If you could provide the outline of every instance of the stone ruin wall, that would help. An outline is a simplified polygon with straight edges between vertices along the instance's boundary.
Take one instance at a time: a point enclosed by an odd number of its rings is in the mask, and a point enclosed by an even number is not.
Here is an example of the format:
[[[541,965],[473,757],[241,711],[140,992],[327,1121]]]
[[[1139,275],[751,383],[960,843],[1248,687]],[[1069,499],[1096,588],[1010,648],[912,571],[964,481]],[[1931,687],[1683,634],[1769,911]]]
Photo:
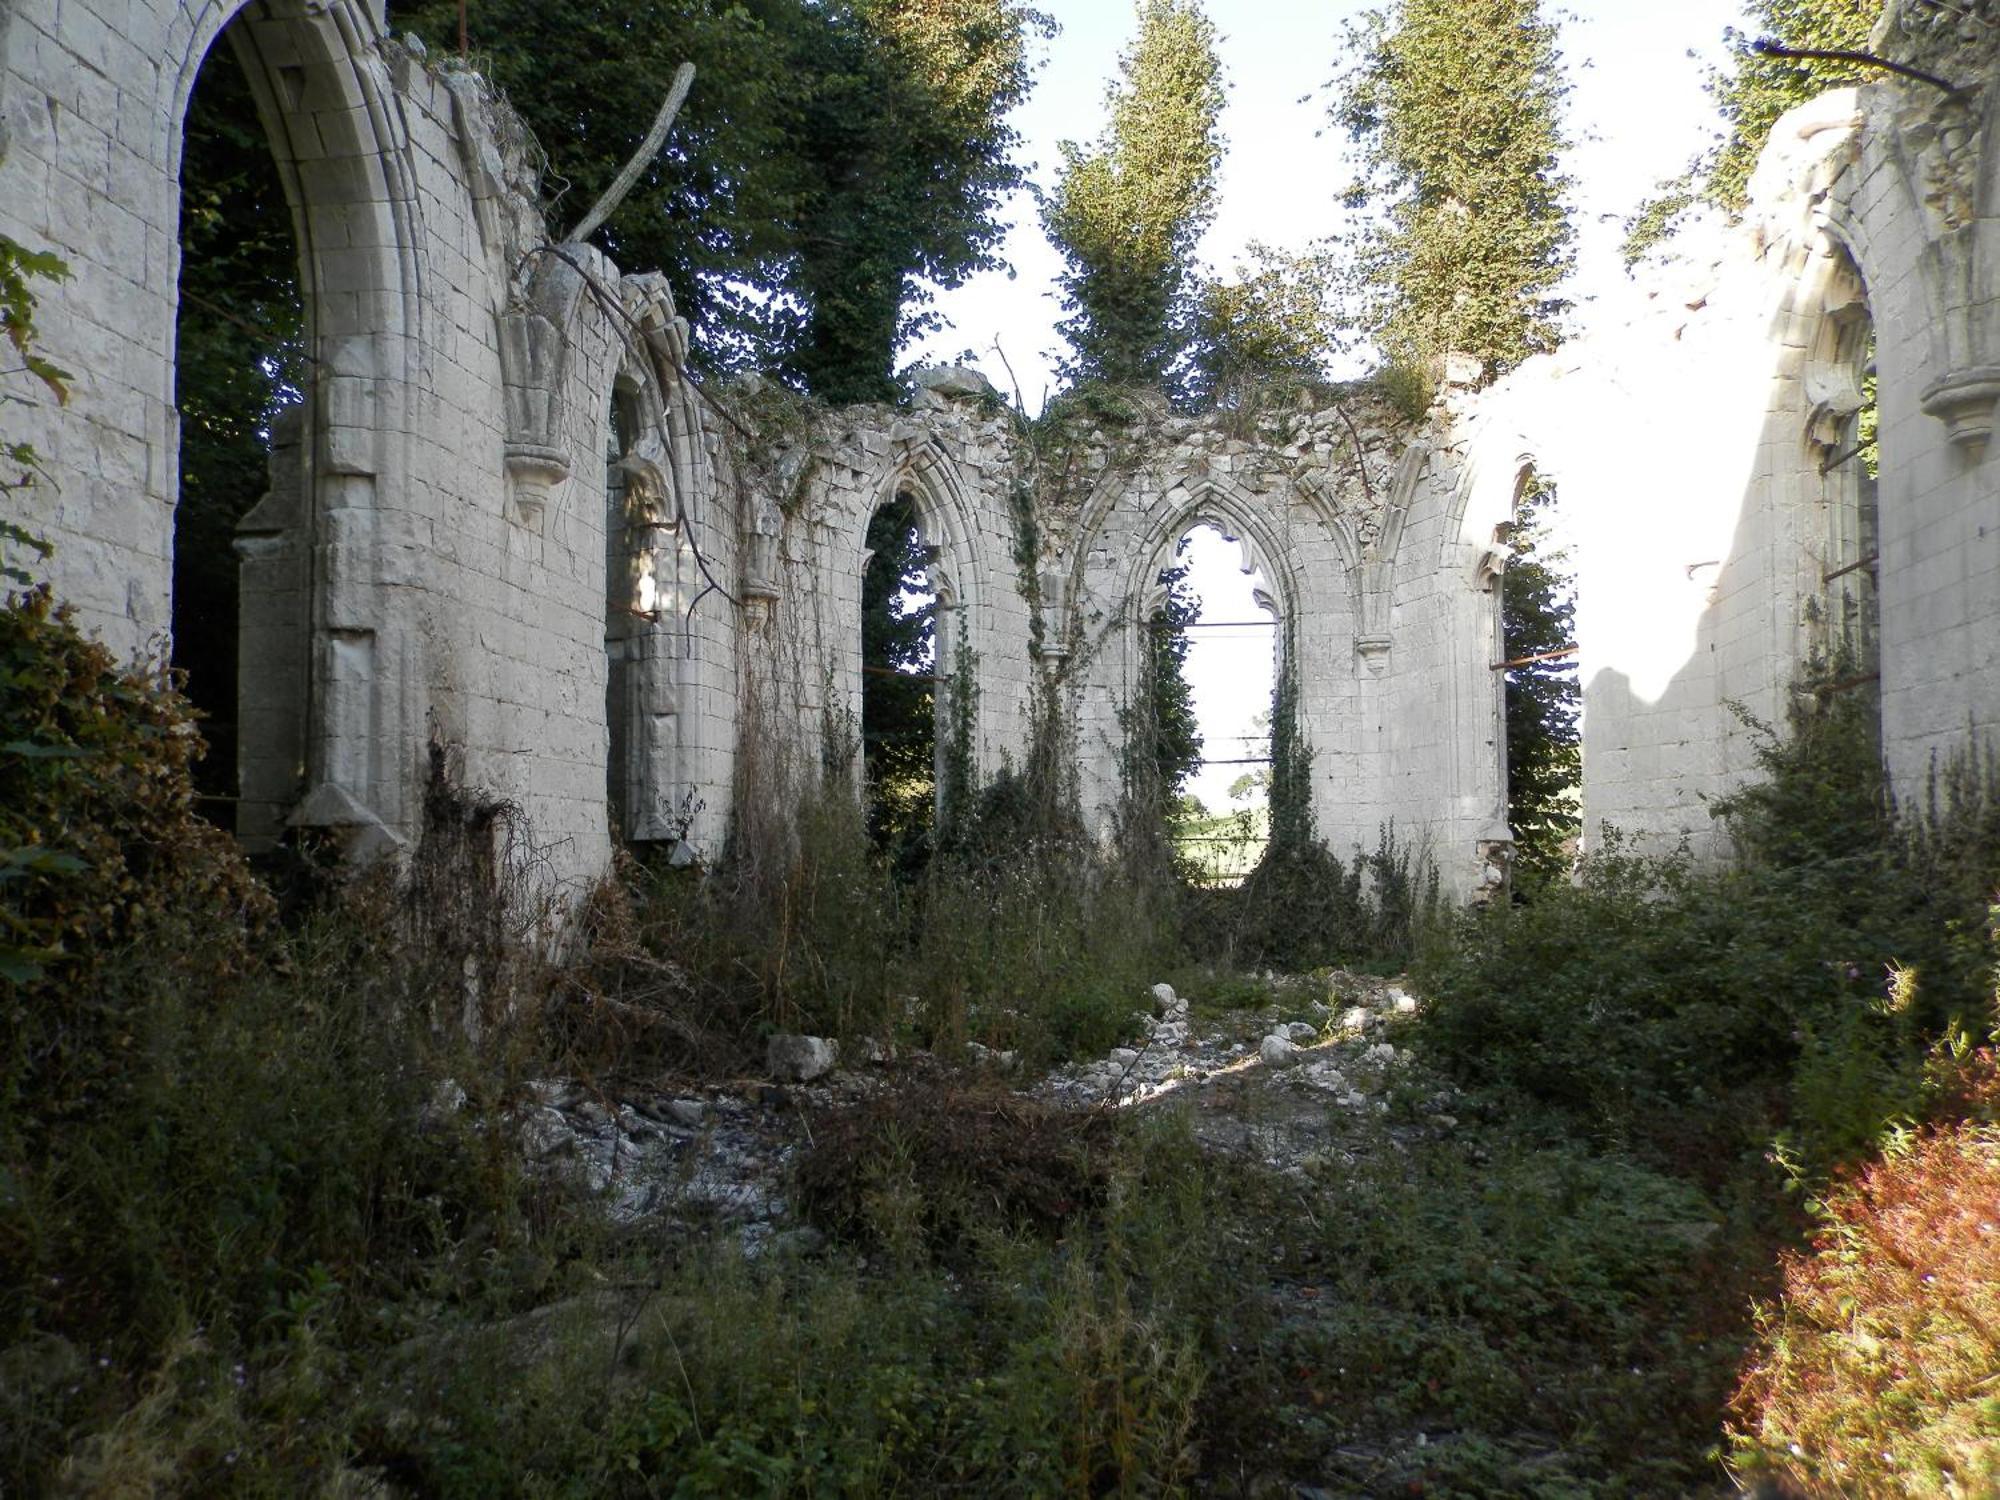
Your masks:
[[[2000,730],[2000,513],[1986,455],[2000,368],[1990,99],[1896,81],[1830,95],[1780,122],[1743,224],[1684,240],[1677,265],[1649,269],[1627,326],[1528,364],[1488,391],[1455,390],[1415,425],[1357,388],[1327,407],[1186,418],[1149,407],[1029,442],[1005,408],[962,373],[929,376],[910,406],[797,413],[747,387],[705,390],[683,369],[688,338],[658,277],[623,274],[591,248],[552,240],[521,127],[477,80],[382,35],[380,12],[361,0],[122,6],[114,28],[83,0],[19,0],[0,17],[0,231],[64,256],[76,278],[42,300],[46,352],[79,375],[71,403],[10,406],[9,426],[49,460],[25,521],[58,544],[47,576],[119,653],[156,653],[168,627],[177,436],[172,399],[180,122],[198,63],[225,27],[252,81],[295,213],[314,374],[306,405],[278,432],[270,494],[243,523],[243,833],[254,844],[299,824],[333,829],[361,854],[405,846],[416,834],[430,745],[452,746],[465,783],[516,802],[554,879],[594,879],[623,840],[719,846],[739,790],[815,758],[827,725],[859,712],[859,595],[869,514],[906,491],[938,556],[946,669],[961,631],[973,666],[976,769],[989,776],[1026,755],[1037,697],[1053,683],[1087,811],[1101,824],[1115,797],[1118,732],[1158,571],[1185,530],[1207,520],[1244,543],[1292,643],[1319,830],[1345,856],[1389,822],[1428,850],[1455,894],[1482,889],[1507,843],[1497,582],[1524,470],[1554,478],[1579,593],[1587,814],[1653,841],[1714,843],[1705,800],[1748,774],[1754,743],[1728,705],[1781,724],[1800,660],[1848,627],[1860,632],[1892,772],[1907,792],[1937,755]],[[1893,9],[1880,45],[1923,66],[1989,79],[1993,62],[1911,3]],[[1870,326],[1882,392],[1880,481],[1846,461]]]

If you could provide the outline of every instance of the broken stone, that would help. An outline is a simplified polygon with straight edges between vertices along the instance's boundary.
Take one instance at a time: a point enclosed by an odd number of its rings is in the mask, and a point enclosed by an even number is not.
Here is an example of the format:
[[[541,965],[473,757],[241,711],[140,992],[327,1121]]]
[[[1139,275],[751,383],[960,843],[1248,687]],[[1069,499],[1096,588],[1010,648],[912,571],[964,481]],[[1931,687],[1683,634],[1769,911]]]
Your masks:
[[[665,1109],[666,1116],[673,1123],[688,1129],[698,1128],[703,1122],[706,1108],[699,1100],[677,1098],[667,1102]]]
[[[837,1044],[827,1039],[808,1035],[774,1034],[767,1041],[767,1070],[773,1078],[788,1082],[808,1082],[823,1076],[832,1070],[837,1060]]]
[[[1108,1062],[1115,1068],[1122,1071],[1130,1068],[1137,1063],[1140,1054],[1137,1050],[1125,1047],[1111,1049],[1107,1056]]]
[[[1265,1065],[1276,1068],[1293,1066],[1299,1061],[1299,1048],[1286,1036],[1273,1033],[1263,1038],[1259,1047],[1260,1056]]]
[[[1415,998],[1399,988],[1393,988],[1388,991],[1388,997],[1395,1011],[1400,1014],[1414,1013],[1419,1005]]]
[[[1303,1022],[1287,1023],[1284,1030],[1289,1039],[1301,1045],[1309,1045],[1319,1038],[1319,1030],[1316,1026]]]
[[[537,1159],[546,1159],[557,1154],[574,1150],[578,1144],[578,1137],[562,1114],[551,1108],[543,1107],[531,1114],[523,1124],[521,1134],[522,1142],[529,1155]]]
[[[980,399],[997,394],[985,376],[976,370],[960,366],[937,366],[916,371],[911,378],[917,387],[949,399]]]
[[[1181,1004],[1171,984],[1157,983],[1151,987],[1151,994],[1153,999],[1155,1014],[1165,1016],[1172,1014]]]

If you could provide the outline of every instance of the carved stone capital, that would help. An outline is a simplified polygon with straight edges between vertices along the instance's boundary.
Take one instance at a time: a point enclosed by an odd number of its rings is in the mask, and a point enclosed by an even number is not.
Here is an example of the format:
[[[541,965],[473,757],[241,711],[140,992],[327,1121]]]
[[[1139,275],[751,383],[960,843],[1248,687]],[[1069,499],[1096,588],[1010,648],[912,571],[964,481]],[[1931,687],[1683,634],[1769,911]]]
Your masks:
[[[2000,402],[2000,365],[1983,365],[1950,373],[1924,390],[1921,399],[1922,410],[1944,422],[1950,442],[1962,447],[1982,445],[1991,433],[1994,423],[1996,402]]]
[[[569,478],[570,468],[567,454],[553,447],[524,443],[508,443],[504,454],[513,519],[527,526],[539,525],[551,491]]]

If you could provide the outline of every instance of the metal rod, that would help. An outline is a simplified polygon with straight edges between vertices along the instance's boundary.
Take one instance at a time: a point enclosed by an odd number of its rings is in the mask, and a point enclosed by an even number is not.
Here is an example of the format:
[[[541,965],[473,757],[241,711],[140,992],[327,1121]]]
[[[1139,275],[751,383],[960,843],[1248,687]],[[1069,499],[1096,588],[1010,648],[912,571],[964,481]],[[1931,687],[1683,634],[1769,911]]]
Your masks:
[[[1817,696],[1829,696],[1871,683],[1879,681],[1879,673],[1871,672],[1812,687],[1812,692]]]
[[[1824,476],[1837,467],[1874,446],[1875,440],[1871,439],[1857,443],[1843,452],[1834,455],[1823,461],[1819,466],[1819,472]]]
[[[1838,569],[1823,574],[1823,583],[1830,583],[1847,574],[1864,569],[1872,569],[1879,559],[1879,553],[1873,553]]]
[[[1767,38],[1761,38],[1752,44],[1753,53],[1783,60],[1819,60],[1849,62],[1880,69],[1930,85],[1954,97],[1966,90],[1934,74],[1861,51],[1815,49],[1794,49]]]
[[[1577,654],[1580,650],[1580,645],[1572,645],[1558,650],[1536,654],[1494,664],[1489,669],[1495,671],[1504,670],[1544,661],[1562,658]]]

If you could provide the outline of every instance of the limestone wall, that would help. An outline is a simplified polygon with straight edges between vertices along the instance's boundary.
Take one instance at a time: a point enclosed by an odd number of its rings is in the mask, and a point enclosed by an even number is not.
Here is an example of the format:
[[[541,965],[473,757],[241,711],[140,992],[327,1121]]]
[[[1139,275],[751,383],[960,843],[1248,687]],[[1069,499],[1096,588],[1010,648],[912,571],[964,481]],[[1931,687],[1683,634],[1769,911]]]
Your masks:
[[[1831,95],[1779,122],[1743,222],[1694,232],[1634,286],[1624,324],[1411,421],[1366,387],[1185,418],[1144,400],[1084,403],[1030,431],[972,376],[933,371],[906,405],[821,411],[747,385],[707,388],[686,370],[687,333],[659,276],[626,273],[542,221],[532,142],[477,77],[387,38],[365,0],[121,5],[113,25],[93,0],[17,0],[0,13],[0,232],[64,257],[75,279],[46,291],[40,319],[48,355],[77,374],[72,401],[9,403],[7,429],[48,461],[24,520],[58,545],[44,575],[117,652],[159,652],[169,625],[178,440],[173,399],[181,118],[209,47],[234,47],[259,102],[300,239],[312,375],[305,405],[274,432],[270,494],[242,523],[241,833],[254,846],[302,825],[333,830],[358,854],[404,848],[419,832],[430,745],[449,746],[465,783],[518,804],[540,869],[559,884],[594,879],[620,841],[711,853],[750,803],[766,811],[860,713],[860,592],[870,514],[905,493],[937,555],[943,694],[970,706],[977,775],[1022,762],[1045,702],[1097,828],[1116,805],[1122,730],[1161,567],[1192,525],[1215,523],[1265,576],[1297,694],[1319,831],[1345,857],[1392,822],[1461,895],[1491,883],[1507,842],[1497,584],[1524,472],[1554,479],[1579,590],[1587,819],[1713,850],[1709,803],[1751,771],[1755,741],[1742,716],[1781,725],[1802,659],[1847,648],[1845,691],[1880,693],[1885,753],[1901,790],[1917,790],[1932,759],[2000,729],[2000,490],[1987,455],[2000,369],[1992,40],[1917,4],[1892,6],[1879,45],[1978,86],[1953,92],[1901,78]],[[1854,453],[1871,356],[1880,382],[1880,479]]]

